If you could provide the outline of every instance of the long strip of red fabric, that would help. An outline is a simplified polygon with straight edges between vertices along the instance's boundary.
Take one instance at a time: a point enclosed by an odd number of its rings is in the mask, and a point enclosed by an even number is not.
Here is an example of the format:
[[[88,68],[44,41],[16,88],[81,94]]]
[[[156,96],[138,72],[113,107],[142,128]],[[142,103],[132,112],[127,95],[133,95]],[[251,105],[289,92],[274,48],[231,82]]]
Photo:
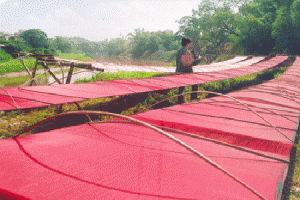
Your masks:
[[[285,56],[277,56],[272,59],[249,66],[224,70],[220,72],[197,73],[189,74],[174,75],[166,77],[161,77],[144,79],[124,80],[107,81],[81,84],[73,84],[61,85],[21,87],[15,88],[7,88],[5,91],[0,89],[0,110],[12,110],[29,108],[42,107],[50,105],[55,105],[74,102],[78,102],[90,99],[108,97],[125,95],[137,93],[149,92],[176,88],[182,86],[186,86],[205,83],[213,81],[228,79],[245,75],[262,71],[274,67],[283,62],[289,57]]]

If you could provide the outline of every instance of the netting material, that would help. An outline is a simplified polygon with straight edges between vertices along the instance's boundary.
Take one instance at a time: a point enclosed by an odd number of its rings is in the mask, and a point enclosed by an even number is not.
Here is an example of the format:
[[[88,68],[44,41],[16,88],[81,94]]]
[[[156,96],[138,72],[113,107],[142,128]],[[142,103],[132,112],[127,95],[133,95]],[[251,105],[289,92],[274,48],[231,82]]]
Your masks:
[[[29,87],[9,88],[5,90],[8,92],[0,91],[0,99],[1,105],[0,110],[12,110],[16,109],[16,106],[12,106],[12,99],[2,98],[8,95],[7,92],[14,98],[20,98],[28,102],[18,105],[19,109],[41,107],[47,105],[68,103],[81,101],[89,99],[115,96],[133,94],[133,93],[150,92],[160,90],[173,89],[182,86],[186,86],[231,78],[237,77],[265,70],[276,66],[284,61],[289,57],[285,56],[277,56],[269,60],[250,66],[224,70],[221,72],[212,72],[197,74],[198,73],[191,74],[171,75],[173,76],[144,79],[131,81],[120,80],[114,81],[108,81],[80,84],[55,85],[47,86],[37,86]],[[43,97],[48,96],[48,99]]]
[[[4,191],[9,191],[13,195],[20,195],[34,199],[117,199],[132,199],[136,198],[151,199],[261,199],[259,197],[208,164],[174,142],[145,127],[130,124],[102,122],[60,129],[40,134],[27,136],[1,141],[0,154],[1,177],[0,184]],[[143,117],[143,121],[162,120],[161,125],[166,126],[172,122],[172,128],[183,129],[187,132],[197,131],[206,126],[207,130],[211,129],[212,134],[217,140],[221,131],[233,134],[229,137],[225,137],[230,144],[232,137],[239,138],[242,146],[256,140],[255,146],[266,147],[266,142],[270,142],[270,147],[255,150],[271,156],[289,160],[289,153],[292,143],[282,137],[271,127],[258,117],[235,102],[222,97],[215,97],[203,101],[199,103],[185,104],[147,112],[132,117]],[[285,181],[288,164],[259,156],[221,145],[177,133],[169,132],[174,136],[204,155],[240,179],[260,194],[266,199],[280,199],[281,189],[279,186]],[[286,106],[284,101],[291,102],[291,95],[286,98],[273,94],[275,103],[268,103],[269,99],[264,99],[262,95],[254,101],[246,101],[250,106],[282,131],[293,141],[296,129],[299,113],[294,100],[294,107]],[[280,82],[290,79],[288,74],[284,74],[278,78],[261,86],[267,88],[276,85],[285,88]],[[289,86],[288,93],[292,94],[299,90],[295,85],[300,85],[298,80],[293,87]],[[247,90],[228,94],[237,97],[244,96]],[[291,69],[300,68],[299,62],[295,62]],[[247,137],[252,137],[251,142],[243,139]],[[248,148],[256,149],[252,143]],[[268,91],[265,96],[270,97]]]
[[[251,199],[259,199],[258,197],[223,174],[210,165],[194,156],[186,150],[175,143],[146,128],[134,125],[104,123],[100,124],[88,124],[52,131],[48,133],[22,137],[15,140],[5,140],[1,145],[1,149],[11,149],[6,153],[2,151],[0,162],[3,167],[0,173],[3,178],[0,182],[5,181],[8,177],[11,181],[14,173],[26,177],[31,177],[20,182],[16,182],[12,185],[4,184],[5,189],[30,198],[59,199],[73,198],[108,199],[118,198],[130,199],[139,197],[145,199],[200,199],[207,198],[240,199],[246,196]],[[286,170],[287,164],[273,161],[240,151],[185,136],[175,134],[176,137],[188,144],[223,167],[255,189],[267,199],[274,198],[278,179],[282,181],[283,177],[277,177]],[[33,182],[38,184],[31,184],[30,190],[19,190],[23,187]],[[13,167],[14,158],[18,158],[18,167]]]

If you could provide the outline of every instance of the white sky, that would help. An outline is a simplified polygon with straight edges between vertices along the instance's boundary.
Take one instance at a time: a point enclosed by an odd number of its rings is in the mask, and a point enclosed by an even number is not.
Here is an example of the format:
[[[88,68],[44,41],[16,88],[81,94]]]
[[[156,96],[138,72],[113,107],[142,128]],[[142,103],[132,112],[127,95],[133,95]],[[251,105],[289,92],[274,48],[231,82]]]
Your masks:
[[[51,38],[55,36],[63,36],[70,37],[79,36],[94,41],[101,41],[101,40],[120,37],[120,33],[124,36],[138,28],[143,28],[147,31],[169,30],[178,31],[179,24],[175,22],[184,16],[192,16],[192,9],[196,9],[201,0],[118,0],[65,0],[0,0],[0,31],[12,33],[16,32],[20,29],[41,29]]]

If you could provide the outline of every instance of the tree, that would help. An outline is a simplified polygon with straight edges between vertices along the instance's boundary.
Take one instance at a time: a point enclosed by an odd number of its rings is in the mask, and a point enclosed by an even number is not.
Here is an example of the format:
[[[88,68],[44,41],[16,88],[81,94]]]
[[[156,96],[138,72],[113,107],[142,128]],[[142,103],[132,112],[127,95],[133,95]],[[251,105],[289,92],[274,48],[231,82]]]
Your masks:
[[[63,37],[57,36],[51,41],[51,45],[55,48],[54,49],[61,51],[63,53],[70,53],[72,48],[72,46],[70,42],[66,41]]]
[[[272,35],[275,40],[276,40],[276,44],[275,49],[280,51],[283,52],[289,53],[290,51],[290,46],[291,48],[293,38],[292,37],[293,30],[291,14],[290,13],[290,9],[284,6],[282,6],[277,12],[277,17],[274,23],[273,24],[273,28]]]
[[[199,48],[204,53],[211,53],[218,54],[222,48],[228,44],[232,47],[241,47],[246,54],[268,54],[274,50],[288,53],[299,54],[300,36],[300,1],[298,0],[203,0],[198,6],[198,10],[193,10],[192,16],[187,16],[182,18],[178,21],[180,25],[178,35],[183,36],[191,37],[194,43],[194,48]],[[233,7],[239,7],[239,12],[233,12]]]
[[[123,38],[115,38],[117,39],[112,39],[108,42],[106,43],[105,48],[107,52],[107,54],[111,56],[114,55],[118,56],[119,55],[125,52],[126,50],[126,40]]]
[[[172,30],[167,30],[163,31],[159,31],[155,33],[160,39],[160,40],[159,44],[162,46],[165,51],[169,51],[174,50],[179,48],[178,44],[177,39]]]
[[[233,8],[238,6],[245,1],[239,0],[203,0],[198,6],[198,10],[193,10],[192,16],[186,16],[180,19],[178,22],[180,25],[178,35],[189,37],[192,39],[193,43],[192,47],[196,53],[213,54],[218,54],[224,46],[230,42],[230,35],[234,34],[237,38],[239,36],[235,29],[236,29],[238,22],[234,13]]]
[[[273,50],[275,43],[271,36],[271,26],[267,26],[264,22],[257,18],[252,15],[243,18],[243,19],[237,29],[238,32],[240,36],[238,39],[238,43],[239,43],[243,46],[245,50],[245,54],[268,54]]]
[[[150,32],[146,31],[143,29],[135,29],[135,32],[133,33],[128,34],[128,38],[130,42],[131,49],[131,53],[134,58],[139,58],[144,55],[146,54],[149,55],[159,50],[160,43],[160,39],[158,35],[154,32]]]
[[[48,47],[48,38],[46,33],[39,29],[30,29],[25,31],[20,34],[20,38],[21,38],[28,44],[32,47],[35,48],[44,48]]]
[[[293,31],[293,37],[291,46],[290,51],[290,53],[296,55],[300,55],[300,22],[299,24],[300,18],[300,0],[295,0],[292,6],[291,13],[292,11],[292,15]]]

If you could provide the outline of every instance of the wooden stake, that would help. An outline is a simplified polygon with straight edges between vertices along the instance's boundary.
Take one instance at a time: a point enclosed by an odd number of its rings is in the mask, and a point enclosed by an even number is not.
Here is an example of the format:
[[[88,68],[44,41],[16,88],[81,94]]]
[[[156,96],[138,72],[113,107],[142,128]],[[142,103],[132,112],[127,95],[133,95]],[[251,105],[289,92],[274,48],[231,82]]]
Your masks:
[[[32,81],[31,79],[30,86],[34,85],[33,84],[34,81],[36,84],[36,82],[37,81],[33,80],[35,77],[36,72],[38,63],[37,60],[36,61],[32,74]]]
[[[47,69],[50,75],[55,79],[57,83],[62,84],[62,82],[57,78],[53,72],[51,72],[51,71],[47,65],[46,62],[42,62],[42,66],[46,69]]]
[[[69,70],[66,82],[66,84],[69,84],[71,81],[72,76],[74,68],[75,67],[73,61],[70,67],[70,70]]]
[[[32,76],[29,70],[22,59],[19,59],[23,65],[30,77],[31,79],[32,77]]]

